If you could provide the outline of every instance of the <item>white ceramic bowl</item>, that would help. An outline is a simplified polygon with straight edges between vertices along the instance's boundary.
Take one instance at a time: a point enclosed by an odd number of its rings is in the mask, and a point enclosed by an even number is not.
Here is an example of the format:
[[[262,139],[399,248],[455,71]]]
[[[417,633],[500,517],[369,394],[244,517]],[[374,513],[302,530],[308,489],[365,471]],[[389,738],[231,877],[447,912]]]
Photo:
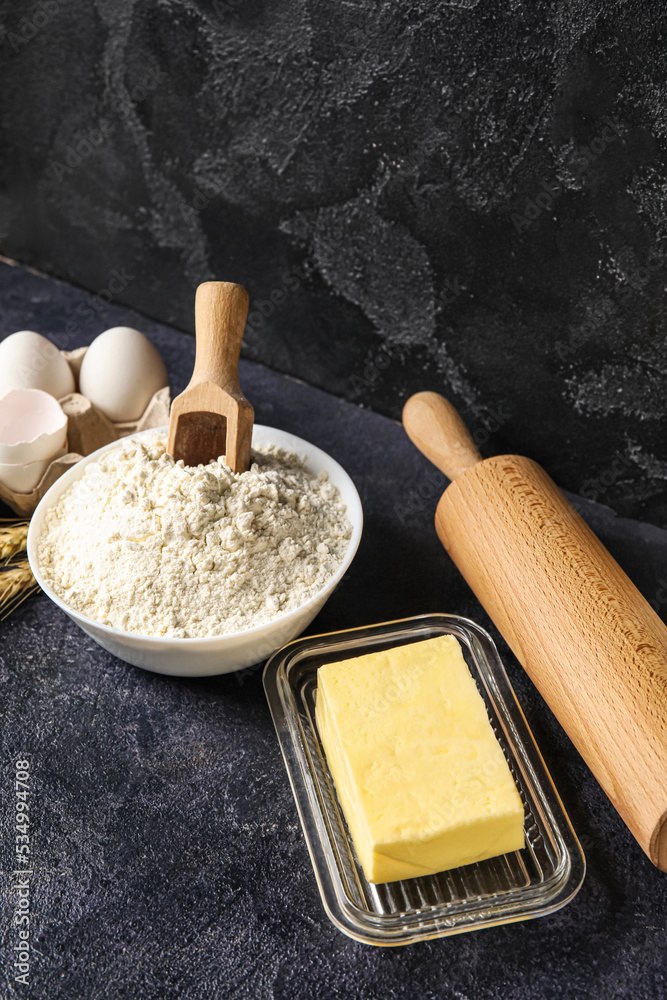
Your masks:
[[[45,495],[33,515],[30,524],[27,549],[31,568],[38,583],[50,599],[59,607],[88,635],[105,649],[126,662],[157,673],[180,676],[201,676],[233,672],[265,660],[286,643],[300,635],[320,610],[343,577],[352,562],[361,538],[363,521],[362,506],[354,484],[342,467],[324,452],[301,438],[271,427],[255,425],[253,432],[253,445],[272,444],[306,457],[309,468],[316,474],[326,470],[332,483],[339,491],[352,526],[352,533],[345,558],[338,570],[322,590],[298,608],[282,615],[270,623],[232,634],[208,638],[159,638],[130,633],[97,622],[70,607],[56,595],[41,574],[37,550],[46,512],[72,484],[82,476],[85,466],[95,461],[105,452],[117,446],[117,442],[107,445],[82,460],[61,476]],[[154,434],[154,429],[132,436],[137,439]]]

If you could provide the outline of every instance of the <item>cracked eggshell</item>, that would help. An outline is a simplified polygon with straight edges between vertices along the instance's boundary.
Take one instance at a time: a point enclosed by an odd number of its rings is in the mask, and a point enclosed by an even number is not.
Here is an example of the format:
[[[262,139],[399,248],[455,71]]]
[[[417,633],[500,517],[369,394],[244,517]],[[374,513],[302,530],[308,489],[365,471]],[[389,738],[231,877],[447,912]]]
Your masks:
[[[55,345],[45,337],[33,331],[26,330],[13,333],[0,342],[0,398],[13,389],[31,389],[45,391],[57,400],[75,391],[75,380],[66,360]]]
[[[46,459],[28,463],[24,465],[10,464],[0,464],[0,482],[6,487],[16,493],[31,493],[40,482],[44,474],[52,462],[66,454],[66,448],[63,447],[53,455]]]
[[[56,399],[44,391],[33,389],[13,389],[0,398],[0,464],[24,466],[30,463],[51,459],[66,444],[67,418]]]
[[[105,331],[92,342],[83,359],[79,378],[80,392],[86,397],[106,416],[115,423],[131,422],[140,418],[155,393],[168,384],[167,370],[155,346],[139,331],[126,327],[116,327]]]

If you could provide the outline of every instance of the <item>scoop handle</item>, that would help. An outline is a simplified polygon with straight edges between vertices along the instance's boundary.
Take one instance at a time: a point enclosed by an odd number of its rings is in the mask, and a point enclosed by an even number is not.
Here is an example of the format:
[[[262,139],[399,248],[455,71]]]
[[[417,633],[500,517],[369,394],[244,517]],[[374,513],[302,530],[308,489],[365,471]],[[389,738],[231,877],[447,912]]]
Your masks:
[[[482,458],[464,422],[452,404],[442,396],[434,392],[423,391],[411,396],[405,404],[402,415],[403,425],[409,437],[419,450],[450,480],[454,480],[460,475],[480,462]]]
[[[249,303],[248,293],[243,286],[230,282],[207,281],[197,287],[195,306],[196,344],[195,366],[190,386],[206,382],[213,382],[234,395],[240,394],[238,367],[241,347]]]

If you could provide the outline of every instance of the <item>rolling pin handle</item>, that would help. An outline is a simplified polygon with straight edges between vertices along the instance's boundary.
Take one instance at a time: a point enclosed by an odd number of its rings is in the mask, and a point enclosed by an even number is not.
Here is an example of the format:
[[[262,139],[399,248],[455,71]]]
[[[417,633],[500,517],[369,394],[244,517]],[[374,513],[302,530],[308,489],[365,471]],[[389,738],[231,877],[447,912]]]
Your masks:
[[[425,391],[417,393],[408,399],[403,409],[402,419],[405,430],[416,447],[442,472],[452,481],[461,474],[483,460],[466,426],[453,405],[439,394]]]

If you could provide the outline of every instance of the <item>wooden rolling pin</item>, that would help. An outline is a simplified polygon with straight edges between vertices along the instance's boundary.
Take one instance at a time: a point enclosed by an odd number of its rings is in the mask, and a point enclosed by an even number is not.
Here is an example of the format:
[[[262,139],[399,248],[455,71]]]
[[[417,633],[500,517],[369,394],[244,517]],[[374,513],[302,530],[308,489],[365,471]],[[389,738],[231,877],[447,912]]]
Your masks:
[[[403,412],[404,428],[417,447],[452,481],[438,504],[435,527],[443,545],[566,731],[643,850],[657,867],[667,871],[667,627],[541,467],[523,456],[500,456],[482,460],[463,422],[451,404],[435,393],[423,392],[408,399]]]

